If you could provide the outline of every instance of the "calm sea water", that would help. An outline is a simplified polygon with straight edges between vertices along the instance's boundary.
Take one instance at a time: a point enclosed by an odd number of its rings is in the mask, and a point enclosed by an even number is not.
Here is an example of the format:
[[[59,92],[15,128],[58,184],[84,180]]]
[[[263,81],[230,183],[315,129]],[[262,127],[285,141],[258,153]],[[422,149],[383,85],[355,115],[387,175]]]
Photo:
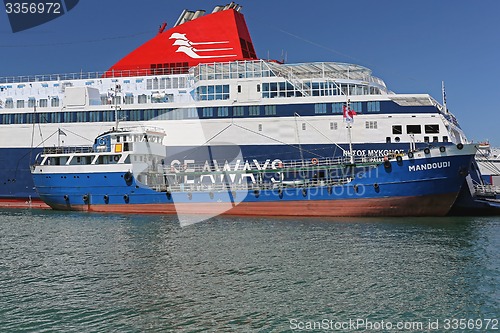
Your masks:
[[[500,317],[500,217],[375,219],[263,219],[219,217],[181,229],[175,217],[128,215],[109,215],[31,210],[0,210],[0,332],[270,332],[305,331],[388,330],[384,325],[401,323],[407,326],[397,331],[411,331],[409,323],[422,323],[421,327],[413,325],[413,331],[432,331],[431,323],[439,325],[439,332],[453,319],[475,319],[474,326],[486,332],[486,320]],[[349,320],[362,324],[373,326],[348,327]],[[488,331],[494,328],[494,320],[489,322]]]

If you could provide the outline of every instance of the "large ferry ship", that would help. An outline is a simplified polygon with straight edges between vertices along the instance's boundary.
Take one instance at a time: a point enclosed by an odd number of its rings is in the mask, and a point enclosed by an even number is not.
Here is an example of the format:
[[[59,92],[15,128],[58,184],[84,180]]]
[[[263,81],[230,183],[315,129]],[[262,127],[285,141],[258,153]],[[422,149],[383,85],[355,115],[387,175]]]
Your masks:
[[[29,167],[43,148],[93,143],[95,137],[117,122],[129,126],[154,126],[166,131],[169,156],[164,162],[176,168],[180,165],[210,161],[215,149],[220,156],[226,154],[229,161],[238,153],[246,160],[264,163],[269,160],[304,160],[345,157],[374,160],[411,150],[467,143],[467,139],[454,116],[446,107],[427,94],[397,94],[387,88],[383,80],[373,75],[371,70],[359,65],[334,62],[322,62],[287,64],[258,58],[240,6],[233,3],[217,7],[211,12],[185,10],[172,28],[162,26],[156,36],[126,56],[106,71],[100,72],[0,78],[0,201],[37,199]],[[352,128],[345,126],[343,108],[347,102],[355,112]],[[483,182],[475,167],[469,174],[469,180],[477,184]]]

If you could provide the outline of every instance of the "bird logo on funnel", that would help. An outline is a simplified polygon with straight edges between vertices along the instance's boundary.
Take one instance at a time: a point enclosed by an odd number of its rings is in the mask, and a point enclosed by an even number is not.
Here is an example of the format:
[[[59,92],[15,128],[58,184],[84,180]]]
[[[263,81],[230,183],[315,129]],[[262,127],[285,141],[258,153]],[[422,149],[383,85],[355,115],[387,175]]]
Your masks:
[[[168,39],[174,39],[174,43],[172,45],[178,47],[176,52],[184,53],[191,58],[195,59],[212,58],[221,58],[234,57],[238,55],[232,54],[228,54],[229,50],[230,51],[234,49],[231,47],[215,47],[215,45],[223,46],[229,44],[229,41],[222,41],[200,42],[193,42],[186,37],[186,34],[177,33],[173,33]],[[219,54],[222,52],[224,54]]]

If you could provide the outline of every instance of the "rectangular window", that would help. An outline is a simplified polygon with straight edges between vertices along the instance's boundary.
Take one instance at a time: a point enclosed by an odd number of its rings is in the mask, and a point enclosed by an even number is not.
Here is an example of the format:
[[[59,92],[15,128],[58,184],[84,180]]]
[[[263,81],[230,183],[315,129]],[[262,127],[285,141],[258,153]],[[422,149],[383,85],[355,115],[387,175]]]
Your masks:
[[[196,118],[198,117],[198,113],[196,108],[190,108],[188,109],[187,110],[187,118]]]
[[[439,133],[439,125],[437,124],[433,124],[429,125],[425,125],[425,133],[428,134],[435,134]]]
[[[94,112],[89,112],[89,121],[92,122],[100,122],[101,120],[101,112],[97,111],[92,111]]]
[[[203,108],[203,117],[213,117],[213,108]]]
[[[17,104],[16,107],[19,108],[24,108],[24,100],[17,100]]]
[[[239,107],[233,107],[233,116],[236,117],[241,117],[245,115],[245,107],[241,106],[237,106]]]
[[[367,102],[367,112],[380,112],[380,102],[378,101],[370,101],[372,102]]]
[[[337,114],[343,114],[343,109],[344,103],[332,103],[332,113]]]
[[[76,122],[87,122],[86,116],[86,112],[76,112]]]
[[[28,107],[31,108],[35,107],[36,105],[36,99],[32,97],[31,96],[28,100]]]
[[[42,107],[47,107],[48,105],[48,100],[46,99],[40,99],[39,102],[39,106]]]
[[[448,142],[448,137],[447,136],[443,136],[443,142]]]
[[[302,123],[302,130],[306,130],[306,123]]]
[[[126,94],[125,99],[124,97],[125,103],[126,104],[133,104],[134,102],[134,96],[131,94]]]
[[[327,110],[326,105],[325,103],[320,103],[322,104],[315,104],[315,113],[318,114],[326,114]]]
[[[362,103],[360,102],[351,102],[350,105],[350,109],[361,113],[362,111]]]
[[[421,125],[408,125],[406,126],[407,134],[421,134]]]
[[[338,125],[337,122],[330,122],[330,129],[332,130],[336,130],[338,129]]]
[[[249,116],[260,116],[260,106],[249,106]]]
[[[58,97],[55,97],[51,98],[51,107],[59,107],[59,99]]]
[[[265,115],[276,115],[276,105],[266,105],[265,108]]]
[[[402,125],[393,125],[392,128],[392,134],[399,135],[403,134],[402,133]]]
[[[366,121],[365,124],[366,129],[377,129],[378,126],[377,121]]]
[[[262,124],[259,124],[258,127],[258,131],[262,131],[263,127]]]
[[[217,116],[220,117],[226,117],[230,114],[229,113],[228,107],[218,107],[217,112]]]
[[[144,120],[143,111],[144,110],[130,110],[130,115],[129,120],[132,121],[140,121]],[[120,114],[119,117],[124,115],[122,114]]]
[[[26,122],[27,124],[31,124],[35,122],[34,120],[35,118],[33,113],[29,113],[28,115],[27,113]]]
[[[7,98],[5,102],[5,108],[14,108],[14,104],[13,99],[9,98]]]

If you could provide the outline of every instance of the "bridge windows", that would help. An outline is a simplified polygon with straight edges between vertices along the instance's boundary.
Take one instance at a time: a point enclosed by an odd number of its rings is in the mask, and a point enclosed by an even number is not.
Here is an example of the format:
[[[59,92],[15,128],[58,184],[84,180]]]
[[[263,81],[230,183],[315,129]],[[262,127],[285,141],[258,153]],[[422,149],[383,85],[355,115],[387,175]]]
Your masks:
[[[402,125],[393,125],[392,128],[392,134],[399,135],[403,134],[402,133]]]
[[[429,124],[424,126],[425,128],[425,133],[428,134],[435,134],[439,133],[439,124]]]
[[[198,99],[202,101],[211,100],[225,100],[229,99],[229,85],[211,85],[209,86],[201,86],[196,89],[196,93],[198,97]]]
[[[407,134],[420,134],[422,133],[421,129],[421,125],[408,125],[406,126]]]

